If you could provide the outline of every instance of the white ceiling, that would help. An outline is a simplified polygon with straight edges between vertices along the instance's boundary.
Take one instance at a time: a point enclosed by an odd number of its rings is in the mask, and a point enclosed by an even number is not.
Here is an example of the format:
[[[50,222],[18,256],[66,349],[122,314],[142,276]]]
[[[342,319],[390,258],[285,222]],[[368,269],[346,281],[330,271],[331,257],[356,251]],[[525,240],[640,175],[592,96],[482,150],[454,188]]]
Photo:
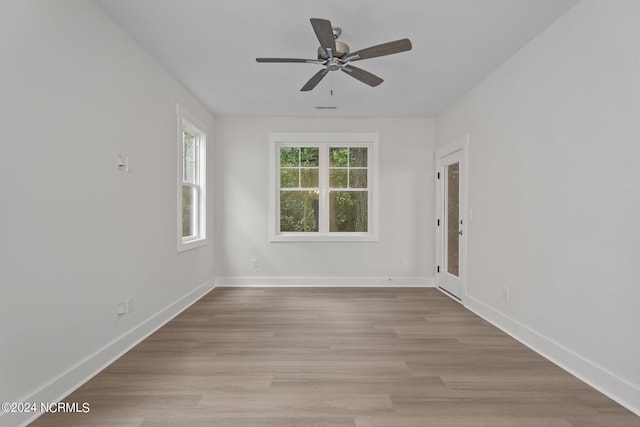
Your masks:
[[[460,97],[575,4],[577,0],[200,0],[96,0],[112,17],[217,116],[434,116]],[[412,41],[413,50],[395,55],[359,61],[356,65],[385,79],[379,87],[371,88],[341,72],[331,72],[312,92],[300,92],[300,88],[321,67],[313,64],[257,64],[255,57],[315,58],[318,42],[309,21],[311,17],[330,19],[333,25],[343,28],[340,40],[348,44],[352,51],[406,37]],[[317,110],[315,106],[336,106],[337,110]]]

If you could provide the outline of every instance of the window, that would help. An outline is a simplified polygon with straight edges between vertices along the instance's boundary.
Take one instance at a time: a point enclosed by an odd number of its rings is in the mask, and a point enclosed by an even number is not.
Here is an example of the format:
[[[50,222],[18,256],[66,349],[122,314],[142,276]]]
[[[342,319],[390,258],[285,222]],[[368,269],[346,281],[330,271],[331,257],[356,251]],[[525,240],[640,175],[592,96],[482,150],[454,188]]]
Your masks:
[[[178,250],[180,252],[207,244],[206,231],[206,138],[205,126],[201,123],[190,113],[179,105],[177,109],[178,117]]]
[[[377,241],[377,150],[378,134],[369,133],[349,134],[323,134],[314,133],[310,134],[270,134],[271,172],[270,237],[272,241]]]

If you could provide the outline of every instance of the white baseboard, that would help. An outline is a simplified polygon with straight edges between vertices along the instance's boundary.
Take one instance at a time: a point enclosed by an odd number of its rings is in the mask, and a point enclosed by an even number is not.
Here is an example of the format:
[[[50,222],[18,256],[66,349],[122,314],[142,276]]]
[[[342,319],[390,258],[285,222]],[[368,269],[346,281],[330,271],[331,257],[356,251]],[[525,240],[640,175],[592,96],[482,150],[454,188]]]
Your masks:
[[[515,320],[470,295],[466,295],[462,303],[470,310],[506,333],[581,380],[634,413],[640,416],[640,387],[622,378],[538,332]]]
[[[56,402],[60,401],[112,363],[117,359],[205,295],[214,288],[214,280],[210,279],[194,290],[150,317],[118,338],[109,343],[91,355],[76,364],[28,396],[24,397],[20,402]],[[0,414],[0,427],[26,426],[43,413],[18,413]]]
[[[292,277],[235,277],[215,277],[215,283],[216,287],[321,287],[434,287],[434,277],[421,276],[371,277],[344,276],[346,277],[332,276]]]

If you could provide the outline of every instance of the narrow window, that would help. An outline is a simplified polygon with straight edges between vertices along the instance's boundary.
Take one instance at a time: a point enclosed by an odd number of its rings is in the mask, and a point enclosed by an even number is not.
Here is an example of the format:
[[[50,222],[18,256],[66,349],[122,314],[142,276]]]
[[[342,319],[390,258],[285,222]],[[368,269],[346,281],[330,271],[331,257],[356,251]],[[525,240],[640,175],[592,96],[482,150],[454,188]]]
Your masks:
[[[183,108],[178,105],[178,122],[179,126],[178,139],[179,156],[178,193],[178,252],[201,246],[207,245],[206,227],[206,133],[202,124]]]

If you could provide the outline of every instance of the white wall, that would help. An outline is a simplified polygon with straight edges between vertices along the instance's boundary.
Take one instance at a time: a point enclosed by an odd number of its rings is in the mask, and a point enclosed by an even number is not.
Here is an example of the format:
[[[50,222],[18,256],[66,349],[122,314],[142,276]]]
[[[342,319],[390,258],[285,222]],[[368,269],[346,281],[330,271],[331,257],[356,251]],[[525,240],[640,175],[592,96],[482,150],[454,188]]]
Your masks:
[[[376,284],[391,276],[394,280],[391,284],[408,284],[433,283],[433,151],[435,144],[435,128],[433,119],[355,118],[221,118],[216,120],[217,159],[216,174],[218,201],[217,207],[216,252],[218,282],[222,284],[262,283],[299,284],[319,283],[356,284],[357,276],[367,278],[357,283]],[[334,243],[271,243],[268,239],[268,132],[324,132],[332,130],[338,132],[380,132],[380,242]],[[251,257],[258,257],[260,267],[256,269],[251,267]],[[407,269],[401,266],[402,257],[407,259]],[[313,277],[322,277],[321,282],[313,282]],[[286,280],[293,277],[309,279]]]
[[[469,276],[466,304],[640,413],[640,229],[637,222],[640,217],[640,61],[640,2],[633,0],[584,0],[437,119],[439,147],[465,134],[470,134],[469,165],[469,205],[473,215],[469,237]],[[510,287],[510,302],[502,301],[502,286]]]
[[[176,253],[176,102],[180,103],[214,127],[209,112],[108,18],[94,2],[79,0],[23,0],[0,2],[0,272],[0,401],[23,401],[37,397],[51,399],[78,380],[102,362],[100,350],[213,278],[213,245],[180,254]],[[130,295],[135,299],[134,312],[117,320],[116,304]],[[134,172],[126,173],[116,171],[115,160],[118,153],[134,158]],[[1,416],[0,425],[15,425],[19,420]],[[136,333],[127,335],[129,341],[136,339]]]

